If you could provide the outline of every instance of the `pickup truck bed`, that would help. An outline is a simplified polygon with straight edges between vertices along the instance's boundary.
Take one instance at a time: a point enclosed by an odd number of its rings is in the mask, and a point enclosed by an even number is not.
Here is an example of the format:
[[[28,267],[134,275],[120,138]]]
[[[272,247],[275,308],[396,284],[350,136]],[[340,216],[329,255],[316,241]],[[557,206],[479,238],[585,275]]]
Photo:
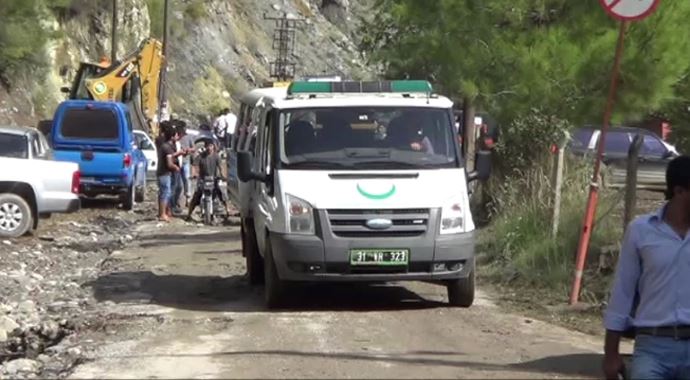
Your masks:
[[[80,201],[76,193],[79,186],[79,169],[77,164],[44,160],[21,159],[0,157],[0,166],[4,168],[0,172],[0,237],[17,237],[37,227],[39,217],[53,213],[78,211],[80,207]]]

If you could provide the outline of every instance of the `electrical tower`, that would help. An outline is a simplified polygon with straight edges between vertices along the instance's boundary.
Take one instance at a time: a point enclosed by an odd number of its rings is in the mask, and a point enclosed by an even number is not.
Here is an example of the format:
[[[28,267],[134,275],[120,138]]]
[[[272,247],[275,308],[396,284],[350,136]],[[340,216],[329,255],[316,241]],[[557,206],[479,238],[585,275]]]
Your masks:
[[[279,81],[287,81],[292,80],[295,76],[296,67],[295,42],[296,30],[298,26],[305,21],[303,18],[291,17],[286,12],[279,17],[264,15],[264,19],[274,21],[276,25],[273,36],[273,48],[276,54],[276,60],[270,63],[270,73],[271,77]]]

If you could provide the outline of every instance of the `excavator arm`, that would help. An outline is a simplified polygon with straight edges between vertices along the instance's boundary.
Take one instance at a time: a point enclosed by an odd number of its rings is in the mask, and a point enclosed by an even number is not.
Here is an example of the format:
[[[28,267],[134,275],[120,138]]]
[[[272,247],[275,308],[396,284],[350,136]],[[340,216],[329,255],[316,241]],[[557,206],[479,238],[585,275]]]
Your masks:
[[[135,115],[137,127],[155,135],[158,133],[157,117],[158,111],[158,97],[160,74],[164,59],[161,42],[152,38],[148,38],[141,43],[139,47],[120,62],[110,65],[87,63],[81,64],[70,91],[70,99],[90,99],[100,101],[117,101],[125,103],[129,106],[131,112]]]

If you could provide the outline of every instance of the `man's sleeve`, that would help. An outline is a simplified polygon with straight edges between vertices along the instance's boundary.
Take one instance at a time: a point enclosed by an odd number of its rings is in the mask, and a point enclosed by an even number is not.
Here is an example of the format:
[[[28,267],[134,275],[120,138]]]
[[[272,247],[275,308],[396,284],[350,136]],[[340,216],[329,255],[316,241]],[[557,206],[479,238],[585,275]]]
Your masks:
[[[638,282],[641,272],[641,266],[639,253],[636,241],[635,221],[627,229],[619,256],[614,281],[610,300],[606,311],[604,315],[604,325],[607,330],[622,332],[632,327],[632,310],[638,286]]]

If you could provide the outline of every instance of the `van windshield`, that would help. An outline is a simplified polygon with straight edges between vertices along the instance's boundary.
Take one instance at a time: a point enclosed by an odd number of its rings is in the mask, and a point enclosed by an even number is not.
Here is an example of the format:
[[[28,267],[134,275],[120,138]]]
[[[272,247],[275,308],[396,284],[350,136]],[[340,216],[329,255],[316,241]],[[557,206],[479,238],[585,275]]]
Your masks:
[[[117,116],[111,110],[105,109],[70,109],[66,111],[60,127],[60,132],[61,136],[68,139],[109,140],[115,140],[119,139],[119,128]]]
[[[459,167],[459,162],[454,137],[452,120],[449,111],[445,109],[414,107],[338,107],[285,110],[280,114],[281,162],[286,168],[305,169],[394,169]]]

